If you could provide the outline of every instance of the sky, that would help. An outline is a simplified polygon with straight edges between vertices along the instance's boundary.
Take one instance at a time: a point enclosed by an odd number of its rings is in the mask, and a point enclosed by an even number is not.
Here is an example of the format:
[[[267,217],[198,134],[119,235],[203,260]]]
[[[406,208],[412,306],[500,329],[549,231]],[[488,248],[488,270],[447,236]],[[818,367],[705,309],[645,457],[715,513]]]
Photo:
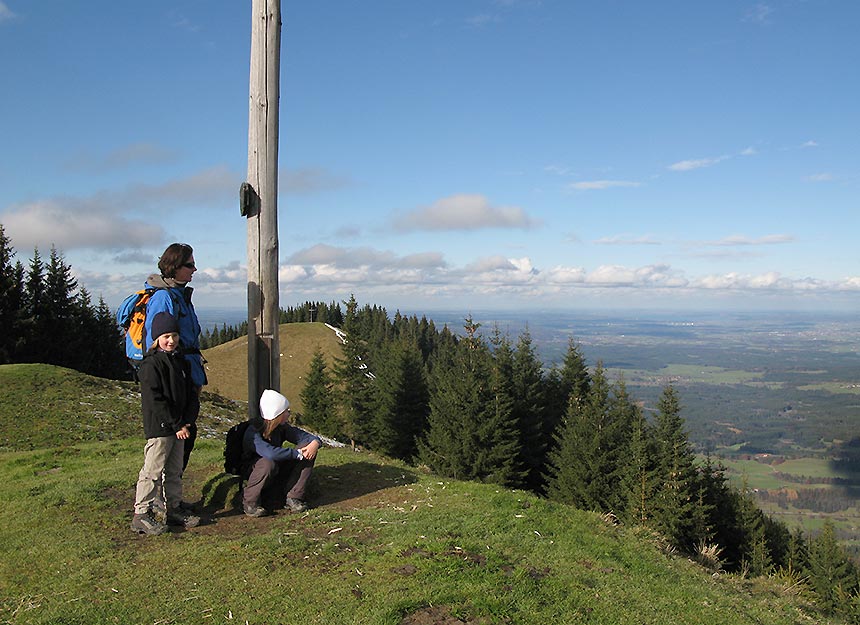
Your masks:
[[[856,310],[860,299],[858,236],[860,4],[851,0],[790,0],[695,2],[684,0],[449,0],[281,1],[282,22],[278,215],[280,302],[284,308],[307,300],[340,301],[349,298],[406,312],[493,309],[745,309]],[[174,240],[193,245],[198,269],[193,281],[196,307],[245,307],[247,222],[239,213],[238,190],[247,173],[251,0],[151,0],[142,4],[109,0],[0,0],[0,223],[25,266],[36,248],[45,257],[55,245],[89,293],[115,306],[156,268],[158,255]]]

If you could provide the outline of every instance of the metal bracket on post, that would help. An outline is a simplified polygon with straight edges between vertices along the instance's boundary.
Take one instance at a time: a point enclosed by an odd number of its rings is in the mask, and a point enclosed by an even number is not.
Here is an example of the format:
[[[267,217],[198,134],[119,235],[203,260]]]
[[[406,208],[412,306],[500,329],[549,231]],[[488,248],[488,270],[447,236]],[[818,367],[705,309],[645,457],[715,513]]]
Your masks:
[[[240,187],[239,193],[240,203],[240,213],[242,217],[247,217],[253,214],[253,210],[255,203],[255,198],[256,194],[251,184],[247,182],[243,182]]]

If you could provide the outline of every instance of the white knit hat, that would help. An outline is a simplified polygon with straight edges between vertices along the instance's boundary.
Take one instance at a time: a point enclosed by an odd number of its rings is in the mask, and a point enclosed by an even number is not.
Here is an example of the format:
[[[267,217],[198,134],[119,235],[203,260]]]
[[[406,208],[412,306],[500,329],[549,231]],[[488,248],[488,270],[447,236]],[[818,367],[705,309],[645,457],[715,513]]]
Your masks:
[[[285,396],[275,390],[265,389],[260,399],[260,412],[263,419],[271,421],[275,419],[289,408],[290,403]]]

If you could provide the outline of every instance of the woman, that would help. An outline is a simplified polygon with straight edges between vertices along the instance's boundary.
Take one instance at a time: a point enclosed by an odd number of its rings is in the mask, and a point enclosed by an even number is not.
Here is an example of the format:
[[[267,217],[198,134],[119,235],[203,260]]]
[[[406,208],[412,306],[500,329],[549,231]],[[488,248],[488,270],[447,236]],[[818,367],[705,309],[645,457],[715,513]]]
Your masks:
[[[202,388],[207,382],[199,340],[201,328],[191,300],[193,288],[188,285],[193,278],[196,268],[192,246],[181,243],[170,244],[161,256],[158,263],[159,274],[152,274],[146,281],[145,288],[153,288],[157,289],[148,302],[145,325],[144,344],[150,344],[157,337],[153,337],[151,329],[152,320],[161,312],[166,312],[173,316],[178,325],[182,352],[190,367],[192,384],[198,397]],[[183,472],[187,464],[197,436],[196,414],[195,418],[185,443],[183,462]],[[183,508],[189,506],[183,502]]]
[[[243,493],[243,506],[246,516],[259,517],[266,514],[266,508],[260,504],[263,500],[271,508],[280,508],[282,504],[293,512],[301,512],[307,509],[305,502],[305,490],[312,472],[317,452],[321,445],[321,439],[287,422],[290,415],[289,400],[277,391],[266,389],[260,397],[260,417],[251,421],[243,440],[243,475],[247,480]],[[285,440],[294,443],[296,447],[282,447]]]

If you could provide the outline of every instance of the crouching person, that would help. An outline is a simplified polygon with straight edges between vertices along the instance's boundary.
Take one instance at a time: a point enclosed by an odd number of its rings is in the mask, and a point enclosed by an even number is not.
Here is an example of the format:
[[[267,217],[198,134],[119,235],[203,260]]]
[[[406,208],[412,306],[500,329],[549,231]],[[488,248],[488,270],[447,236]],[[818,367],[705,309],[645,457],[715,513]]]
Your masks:
[[[199,410],[199,401],[191,379],[189,365],[179,349],[178,323],[171,314],[163,312],[154,316],[151,333],[155,340],[142,361],[139,372],[144,433],[147,440],[144,449],[144,463],[138,478],[131,530],[141,534],[156,535],[165,531],[166,527],[158,517],[166,511],[166,523],[190,528],[199,524],[199,517],[188,514],[181,508],[184,441],[190,436],[190,428]]]
[[[245,433],[243,441],[243,475],[246,479],[243,495],[244,513],[251,518],[266,515],[266,508],[275,509],[283,506],[294,512],[301,512],[307,509],[305,501],[305,492],[321,442],[319,438],[288,423],[290,412],[288,399],[276,391],[266,389],[260,399],[260,417],[252,421]],[[293,443],[296,447],[282,447],[285,441]]]

